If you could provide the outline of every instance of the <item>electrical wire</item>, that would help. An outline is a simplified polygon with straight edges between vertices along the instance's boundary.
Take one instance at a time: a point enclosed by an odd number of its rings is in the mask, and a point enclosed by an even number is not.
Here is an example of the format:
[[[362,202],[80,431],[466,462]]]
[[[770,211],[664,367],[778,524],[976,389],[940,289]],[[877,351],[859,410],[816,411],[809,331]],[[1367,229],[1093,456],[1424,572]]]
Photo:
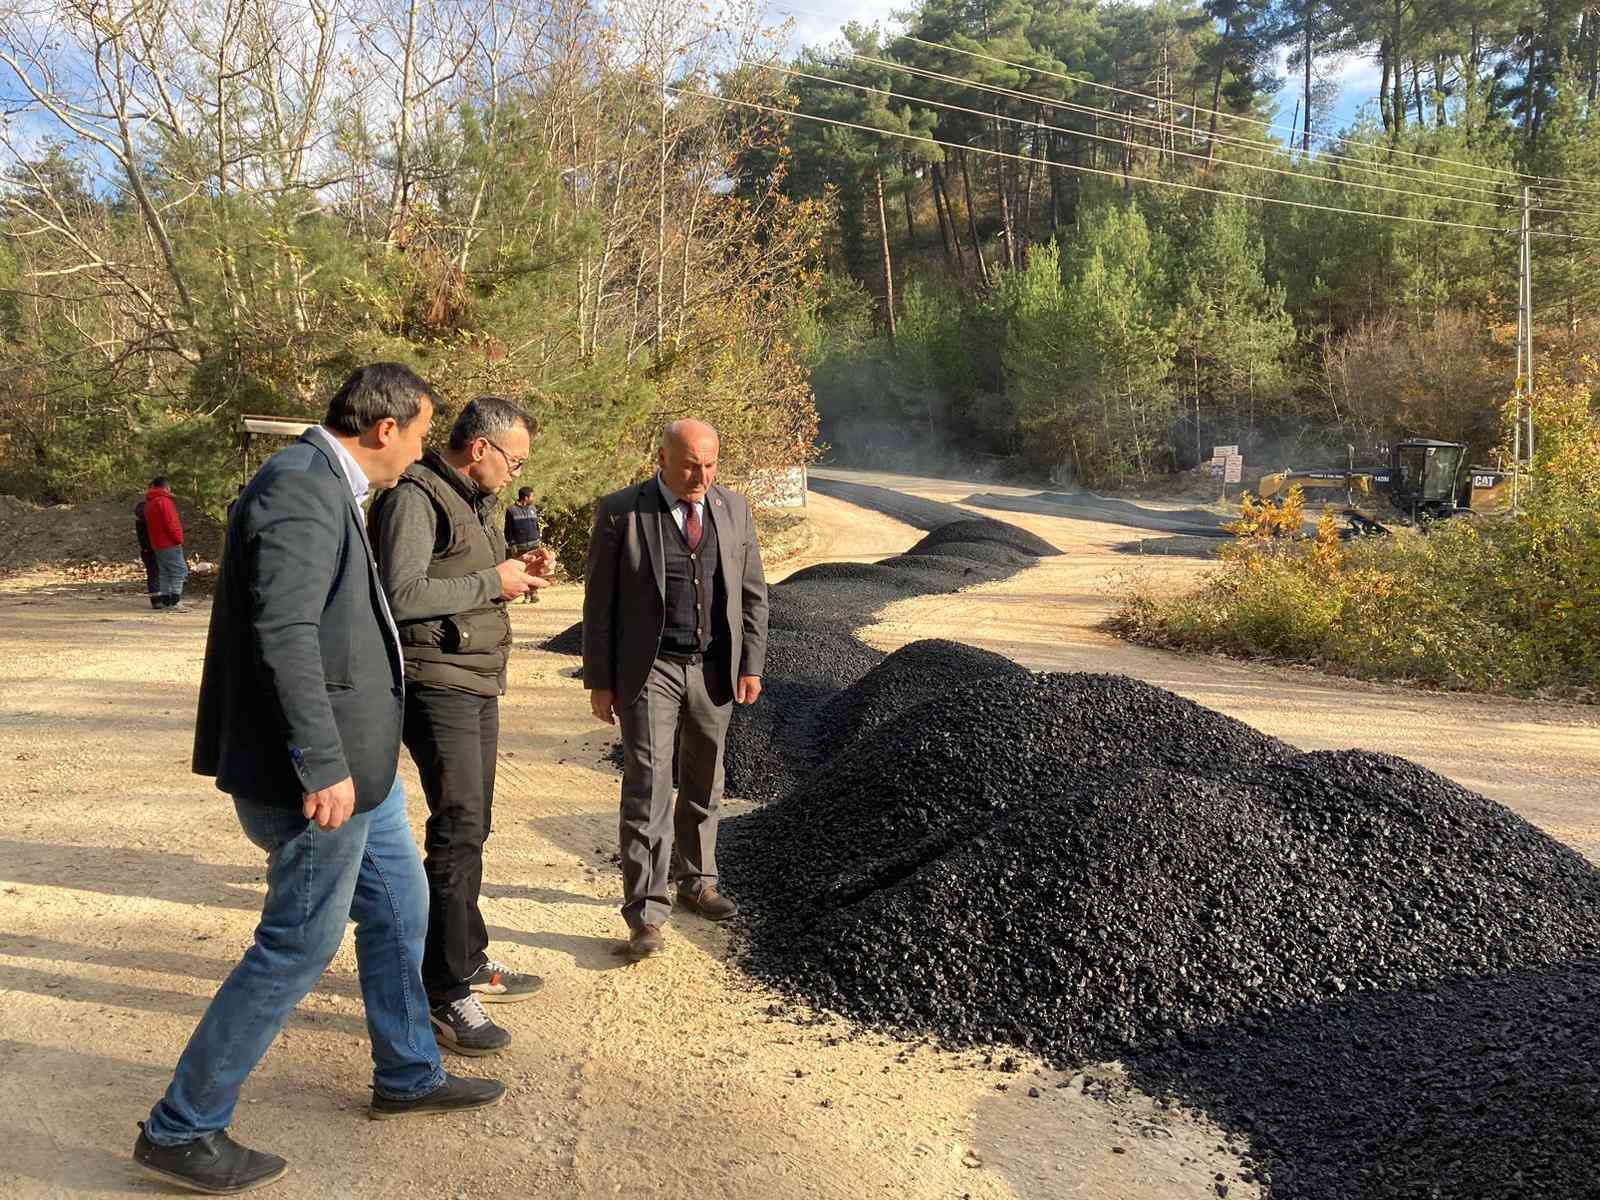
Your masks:
[[[738,60],[741,65],[776,71],[790,76],[814,81],[827,85],[845,87],[873,95],[892,98],[1040,130],[1122,146],[1130,145],[1127,139],[1062,127],[999,113],[994,113],[820,75],[795,69],[747,60]],[[1513,203],[1509,195],[1499,202],[1423,192],[1355,180],[1347,180],[1264,164],[1250,163],[1228,158],[1211,158],[1206,155],[1172,148],[1147,145],[1140,147],[1154,152],[1219,165],[1227,165],[1331,186],[1356,188],[1409,197],[1484,207],[1501,212]],[[1542,210],[1600,215],[1600,210],[1563,210]]]
[[[1095,88],[1157,104],[1163,102],[1149,94],[1061,72],[943,43],[929,41],[908,33],[895,35],[904,40],[936,50],[962,55],[1023,71]],[[1447,157],[1406,150],[1395,147],[1390,152],[1405,157],[1510,176],[1518,180],[1534,181],[1538,184],[1567,184],[1577,188],[1592,189],[1600,186],[1596,181],[1536,175],[1507,168],[1473,163]],[[1192,111],[1256,125],[1270,131],[1283,128],[1262,119],[1185,103],[1182,107]],[[798,7],[780,0],[773,0],[771,7],[785,12],[833,21],[836,16]],[[1347,140],[1337,135],[1313,133],[1313,137],[1320,141],[1336,143]],[[1474,177],[1439,171],[1439,175],[1470,180]],[[1561,191],[1572,190],[1567,188],[1552,188]]]
[[[1192,129],[1172,122],[1030,93],[846,50],[847,57],[921,78],[949,83],[1028,102],[1167,133],[1195,135]],[[1401,181],[1412,182],[1417,186],[1450,188],[1507,198],[1509,202],[1516,203],[1506,194],[1514,185],[1508,182],[1491,187],[1479,186],[1486,181],[1454,183],[1437,182],[1428,177],[1437,173],[1400,164],[1378,166],[1348,155],[1325,152],[1319,155],[1319,161],[1341,163],[1344,170],[1355,170],[1392,180],[1401,172]],[[1266,149],[1263,143],[1227,133],[1217,133],[1214,141],[1257,151]],[[1581,215],[1600,215],[1600,209],[1590,208],[1553,207],[1541,205],[1537,211]],[[1442,198],[1466,200],[1451,193],[1436,193]],[[1416,180],[1404,179],[1403,172],[1422,176]],[[1218,159],[1240,165],[1235,159]],[[987,118],[998,114],[984,113]]]
[[[965,146],[922,135],[882,129],[868,125],[669,85],[665,90],[674,95],[700,98],[789,118],[799,118],[837,127],[853,129],[882,137],[890,137],[945,148],[976,152],[988,156],[1055,167],[1083,174],[1195,192],[1226,196],[1269,204],[1412,224],[1466,229],[1504,235],[1517,232],[1506,228],[1465,222],[1380,212],[1278,198],[1146,176],[1125,175],[1114,171],[1022,155],[980,146]],[[1600,243],[1600,238],[1532,230],[1534,235]]]

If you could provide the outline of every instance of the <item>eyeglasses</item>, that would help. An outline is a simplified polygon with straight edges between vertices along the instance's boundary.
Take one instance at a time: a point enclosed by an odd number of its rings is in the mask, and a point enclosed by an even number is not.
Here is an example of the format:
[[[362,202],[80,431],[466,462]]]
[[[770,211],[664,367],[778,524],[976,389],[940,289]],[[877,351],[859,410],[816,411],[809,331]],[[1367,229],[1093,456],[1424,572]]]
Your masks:
[[[509,469],[513,475],[519,474],[526,462],[527,457],[514,458],[490,438],[484,436],[483,440],[500,453],[505,460]]]

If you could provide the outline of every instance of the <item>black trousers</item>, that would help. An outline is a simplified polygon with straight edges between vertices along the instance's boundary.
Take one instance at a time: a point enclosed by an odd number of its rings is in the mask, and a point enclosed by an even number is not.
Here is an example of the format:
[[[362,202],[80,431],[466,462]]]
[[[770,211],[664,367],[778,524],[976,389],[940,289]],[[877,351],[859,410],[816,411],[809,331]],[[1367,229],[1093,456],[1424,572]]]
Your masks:
[[[467,996],[470,990],[465,981],[485,963],[488,937],[479,906],[483,863],[483,848],[490,831],[498,735],[498,697],[484,697],[449,688],[407,684],[403,740],[418,769],[430,813],[424,837],[424,865],[429,884],[429,922],[421,973],[431,1006]]]
[[[147,550],[141,549],[140,555],[146,573],[147,591],[152,608],[157,608],[161,606],[158,599],[160,592],[158,561],[153,550]]]

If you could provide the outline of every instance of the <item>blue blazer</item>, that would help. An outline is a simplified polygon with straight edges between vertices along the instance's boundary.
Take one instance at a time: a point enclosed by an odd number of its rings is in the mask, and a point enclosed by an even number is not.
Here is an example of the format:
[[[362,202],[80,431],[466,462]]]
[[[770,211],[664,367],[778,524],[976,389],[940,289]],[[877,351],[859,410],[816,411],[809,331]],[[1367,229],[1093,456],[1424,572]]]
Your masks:
[[[211,618],[197,712],[193,768],[232,796],[298,809],[305,795],[351,777],[355,783],[357,812],[372,810],[386,798],[396,777],[403,712],[403,666],[385,611],[363,517],[335,454],[309,432],[265,462],[233,506]]]

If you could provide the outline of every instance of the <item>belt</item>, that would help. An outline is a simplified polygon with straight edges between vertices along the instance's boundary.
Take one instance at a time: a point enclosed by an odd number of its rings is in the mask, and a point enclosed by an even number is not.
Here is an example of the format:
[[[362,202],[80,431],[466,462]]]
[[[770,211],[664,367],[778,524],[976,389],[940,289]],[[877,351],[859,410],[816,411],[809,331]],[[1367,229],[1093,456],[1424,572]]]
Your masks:
[[[658,654],[658,659],[681,665],[700,665],[704,659],[704,654],[699,652],[689,653],[681,653],[662,649]]]

